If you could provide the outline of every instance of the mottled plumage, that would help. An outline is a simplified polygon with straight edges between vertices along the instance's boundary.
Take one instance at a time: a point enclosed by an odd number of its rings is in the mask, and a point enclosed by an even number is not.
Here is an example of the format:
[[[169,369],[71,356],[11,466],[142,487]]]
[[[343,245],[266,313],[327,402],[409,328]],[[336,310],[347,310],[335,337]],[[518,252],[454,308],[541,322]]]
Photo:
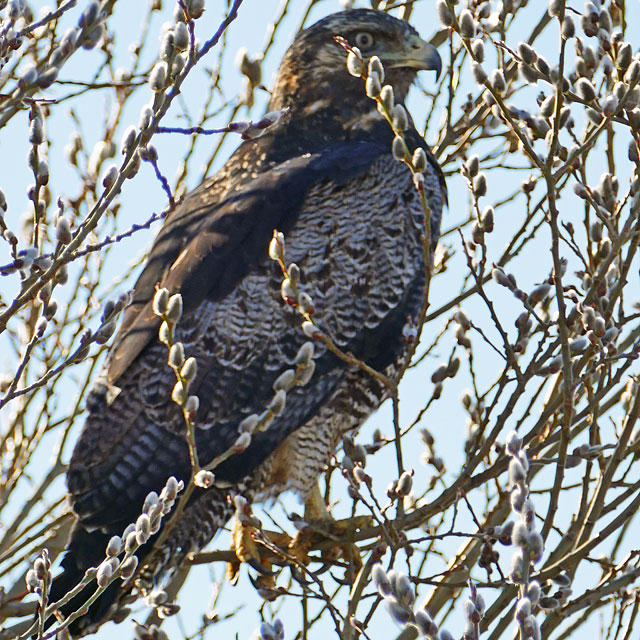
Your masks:
[[[170,398],[176,375],[166,364],[167,348],[157,340],[159,321],[150,308],[157,283],[183,295],[184,313],[175,333],[188,355],[197,357],[198,374],[189,392],[199,396],[196,443],[203,465],[227,449],[238,436],[237,425],[251,413],[261,413],[273,395],[273,382],[290,366],[300,346],[308,340],[300,329],[300,316],[280,299],[281,272],[266,251],[274,228],[286,233],[287,260],[301,266],[304,288],[313,296],[316,320],[338,345],[382,372],[393,373],[403,353],[402,326],[419,311],[426,278],[421,236],[424,232],[423,211],[409,171],[390,154],[393,133],[364,93],[363,80],[347,75],[344,50],[332,40],[338,34],[357,45],[358,34],[369,33],[374,43],[363,56],[379,55],[398,102],[402,102],[418,68],[437,68],[439,59],[408,24],[379,12],[355,9],[330,16],[300,34],[282,61],[269,108],[289,111],[260,138],[242,143],[218,174],[190,193],[161,229],[137,284],[104,374],[88,400],[89,415],[70,462],[66,481],[77,520],[63,564],[65,573],[54,585],[54,599],[104,557],[105,542],[137,517],[147,492],[160,490],[171,474],[188,482],[190,471],[183,415]],[[201,548],[228,519],[232,510],[228,499],[239,492],[249,499],[263,499],[290,488],[306,498],[343,434],[358,427],[385,397],[380,383],[357,368],[349,367],[319,344],[315,356],[316,371],[308,384],[289,391],[284,412],[265,432],[255,434],[250,447],[215,469],[216,486],[197,491],[148,572],[165,571],[180,564],[187,553]],[[444,197],[442,174],[431,156],[424,181],[432,214],[432,246],[437,240]],[[72,631],[80,634],[108,616],[118,588],[114,587]],[[427,147],[413,127],[405,133],[410,148]],[[142,563],[149,548],[139,551]]]

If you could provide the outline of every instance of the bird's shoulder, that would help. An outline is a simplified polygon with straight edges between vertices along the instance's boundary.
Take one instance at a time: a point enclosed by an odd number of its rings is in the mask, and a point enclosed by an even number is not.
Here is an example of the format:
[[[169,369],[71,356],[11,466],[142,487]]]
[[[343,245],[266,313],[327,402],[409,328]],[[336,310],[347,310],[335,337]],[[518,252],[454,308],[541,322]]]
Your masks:
[[[380,156],[389,153],[392,133],[385,121],[373,120],[355,128],[345,137],[328,135],[320,128],[302,127],[290,122],[272,127],[264,136],[242,143],[219,172],[188,194],[168,217],[153,244],[145,266],[134,287],[132,301],[127,309],[109,359],[108,380],[114,383],[148,344],[158,335],[159,319],[153,315],[151,303],[157,286],[167,287],[171,293],[181,293],[185,310],[194,310],[204,299],[219,300],[232,291],[251,268],[266,258],[268,243],[275,228],[287,234],[297,223],[307,193],[315,186],[327,181],[339,185],[365,173]]]

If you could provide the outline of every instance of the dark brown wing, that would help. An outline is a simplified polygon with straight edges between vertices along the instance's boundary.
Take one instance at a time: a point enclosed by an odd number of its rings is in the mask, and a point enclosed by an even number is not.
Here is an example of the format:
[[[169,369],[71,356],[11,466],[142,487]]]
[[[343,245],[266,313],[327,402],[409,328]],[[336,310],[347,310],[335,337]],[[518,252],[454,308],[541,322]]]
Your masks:
[[[215,250],[189,261],[193,267],[181,284],[187,303],[175,336],[198,361],[198,374],[191,391],[200,397],[197,442],[203,465],[227,449],[237,436],[237,424],[248,414],[262,412],[271,398],[273,381],[290,366],[298,348],[306,339],[299,327],[300,319],[280,300],[278,267],[266,255],[274,218],[288,215],[287,257],[300,265],[313,295],[319,321],[341,348],[348,349],[381,371],[396,359],[402,349],[401,327],[419,310],[423,279],[420,209],[408,170],[386,153],[374,155],[378,146],[349,143],[339,146],[334,154],[312,154],[302,160],[316,162],[297,173],[297,189],[307,175],[307,193],[298,209],[291,210],[292,199],[260,189],[262,198],[240,200],[253,205],[226,219],[244,220],[249,227],[236,232],[236,255],[228,249],[220,259]],[[108,527],[136,510],[148,491],[160,488],[169,474],[187,478],[190,466],[185,444],[183,419],[170,397],[175,376],[166,363],[166,348],[156,338],[156,329],[146,332],[147,343],[117,381],[121,391],[112,404],[97,396],[73,456],[67,478],[75,509],[85,527]],[[345,365],[319,346],[315,374],[309,386],[288,393],[286,412],[264,433],[256,434],[249,450],[216,469],[216,476],[234,483],[251,473],[280,442],[324,408],[344,381]],[[437,235],[442,196],[435,173],[430,173],[428,190],[433,196],[433,233]],[[330,156],[346,169],[337,181],[322,166]],[[247,242],[257,242],[255,253],[239,266],[233,262],[244,255]],[[261,229],[254,228],[276,202],[281,207]],[[348,419],[362,420],[355,398]],[[360,167],[360,174],[344,180],[348,167]],[[214,263],[223,272],[205,280]],[[193,276],[201,278],[201,288],[190,288]],[[233,230],[226,229],[226,237],[233,236]],[[164,282],[173,277],[170,270]]]
[[[273,142],[279,131],[274,131],[266,136],[243,144],[230,159],[220,174],[188,195],[176,212],[169,217],[151,249],[147,264],[135,286],[133,300],[127,311],[110,357],[107,380],[115,384],[126,369],[149,343],[157,337],[160,321],[153,313],[151,305],[156,285],[168,288],[171,293],[181,292],[185,310],[193,309],[205,298],[219,300],[231,291],[252,266],[264,258],[274,228],[287,232],[295,224],[306,193],[313,185],[327,178],[341,183],[363,172],[389,147],[383,146],[389,134],[384,135],[381,142],[349,141],[321,147],[310,152],[283,158],[281,138],[275,150]],[[293,140],[290,153],[295,154],[298,150]]]

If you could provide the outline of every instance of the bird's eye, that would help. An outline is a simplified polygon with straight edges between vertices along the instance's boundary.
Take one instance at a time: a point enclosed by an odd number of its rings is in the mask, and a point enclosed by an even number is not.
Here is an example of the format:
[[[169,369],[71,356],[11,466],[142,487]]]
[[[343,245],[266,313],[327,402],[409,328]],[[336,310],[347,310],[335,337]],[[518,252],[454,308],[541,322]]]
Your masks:
[[[361,32],[356,35],[354,40],[355,46],[362,50],[368,49],[372,46],[374,42],[374,38],[370,33],[366,32]]]

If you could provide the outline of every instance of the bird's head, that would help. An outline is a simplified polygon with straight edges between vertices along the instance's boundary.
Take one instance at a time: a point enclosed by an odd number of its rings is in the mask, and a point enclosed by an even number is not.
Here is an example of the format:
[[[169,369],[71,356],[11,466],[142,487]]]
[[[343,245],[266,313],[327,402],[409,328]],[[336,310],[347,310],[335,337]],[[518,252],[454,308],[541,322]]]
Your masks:
[[[310,113],[331,106],[335,107],[342,105],[353,111],[372,110],[371,100],[365,97],[362,79],[351,77],[346,69],[346,52],[333,38],[341,35],[350,45],[359,48],[365,61],[374,56],[379,56],[385,70],[385,83],[393,85],[396,101],[402,102],[419,70],[435,70],[438,76],[441,70],[441,59],[435,47],[424,41],[410,24],[381,11],[358,9],[331,14],[300,33],[285,55],[278,71],[270,105],[271,110],[289,107],[294,110]]]

